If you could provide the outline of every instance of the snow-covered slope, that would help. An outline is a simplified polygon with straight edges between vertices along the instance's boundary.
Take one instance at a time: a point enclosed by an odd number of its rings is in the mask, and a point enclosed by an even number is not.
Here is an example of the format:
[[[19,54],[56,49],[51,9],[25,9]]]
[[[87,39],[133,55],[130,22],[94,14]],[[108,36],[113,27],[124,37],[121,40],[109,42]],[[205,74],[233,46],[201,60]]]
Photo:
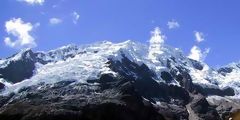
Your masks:
[[[35,58],[35,68],[33,76],[30,78],[14,84],[9,82],[5,82],[8,80],[0,79],[5,85],[5,90],[0,94],[7,94],[11,92],[16,92],[23,87],[40,84],[41,83],[52,84],[60,81],[64,81],[73,80],[77,83],[87,83],[86,80],[91,80],[98,79],[102,73],[103,74],[108,73],[117,76],[117,73],[113,72],[109,67],[108,61],[110,59],[118,61],[121,61],[124,55],[131,61],[139,65],[144,64],[152,70],[156,75],[154,78],[157,82],[166,82],[161,77],[162,71],[166,71],[170,73],[174,71],[176,75],[180,74],[180,69],[186,71],[191,75],[192,81],[195,84],[210,88],[218,88],[223,89],[229,87],[234,88],[237,97],[239,97],[240,91],[240,69],[239,64],[232,64],[227,67],[232,69],[226,72],[226,71],[215,70],[210,67],[205,63],[200,62],[192,60],[184,56],[183,52],[177,48],[174,48],[164,44],[162,41],[161,33],[157,30],[153,33],[152,40],[150,46],[128,40],[130,41],[119,43],[113,43],[106,41],[88,45],[80,46],[74,45],[70,45],[66,46],[47,52],[38,52],[34,53]],[[0,60],[0,68],[6,67],[12,61],[21,60],[22,56],[25,52],[30,50],[24,50],[10,58]],[[173,79],[169,84],[180,85],[179,81]],[[157,49],[153,47],[161,47]],[[32,56],[26,55],[30,58]],[[160,45],[154,45],[156,44],[162,44]]]
[[[17,61],[23,59],[24,55],[25,55],[26,58],[30,58],[30,54],[26,52],[30,51],[30,50],[28,47],[27,49],[23,49],[18,53],[6,59],[0,59],[0,68],[6,68],[4,67],[9,66],[7,65],[11,62]],[[25,53],[27,54],[24,54]]]
[[[76,47],[76,49],[72,49],[69,51],[63,52],[67,50],[64,48],[68,48],[71,46],[61,47],[60,49],[54,50],[46,53],[40,54],[43,56],[38,56],[39,58],[42,57],[42,59],[48,61],[53,61],[44,65],[38,62],[37,61],[36,66],[35,74],[31,78],[15,84],[6,84],[5,92],[17,91],[21,88],[25,86],[29,86],[38,84],[43,82],[47,84],[55,83],[61,81],[72,80],[76,80],[77,82],[86,83],[86,80],[91,80],[96,79],[102,74],[110,73],[114,75],[117,74],[109,69],[107,62],[110,57],[117,60],[121,60],[121,52],[129,56],[127,57],[133,60],[133,61],[140,62],[142,54],[137,55],[137,53],[141,47],[137,48],[136,44],[130,41],[127,41],[123,43],[115,44],[104,41],[106,42],[97,43],[92,45],[88,45],[83,47]],[[65,57],[68,55],[72,56],[68,58]]]

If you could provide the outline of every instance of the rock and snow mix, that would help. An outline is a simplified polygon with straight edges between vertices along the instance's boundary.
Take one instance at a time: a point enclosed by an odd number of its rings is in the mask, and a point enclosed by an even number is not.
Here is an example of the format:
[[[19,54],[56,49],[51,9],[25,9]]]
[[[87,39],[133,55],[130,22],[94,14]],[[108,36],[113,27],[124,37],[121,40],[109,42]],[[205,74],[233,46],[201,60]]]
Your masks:
[[[82,46],[70,45],[62,47],[58,49],[47,52],[37,52],[38,54],[37,58],[46,61],[51,61],[46,64],[36,63],[36,67],[33,76],[29,79],[24,80],[21,82],[13,84],[9,83],[2,79],[0,82],[4,82],[6,89],[0,94],[6,94],[10,92],[15,92],[22,88],[22,87],[34,85],[44,82],[49,84],[54,83],[61,81],[74,80],[81,83],[86,83],[86,80],[93,80],[99,78],[100,74],[109,73],[115,75],[117,74],[110,69],[107,63],[109,59],[117,60],[121,61],[123,53],[129,60],[140,65],[145,64],[156,73],[157,77],[156,78],[157,81],[164,82],[161,78],[161,71],[170,71],[168,67],[168,60],[171,59],[175,62],[171,62],[172,67],[177,66],[183,67],[188,70],[193,80],[193,84],[198,84],[205,87],[222,88],[230,87],[234,88],[237,98],[240,93],[240,68],[238,64],[232,64],[227,67],[233,68],[231,72],[224,74],[220,74],[218,71],[211,68],[206,64],[202,62],[198,62],[204,67],[201,70],[194,68],[191,60],[183,55],[182,51],[176,48],[173,48],[164,44],[164,37],[161,33],[160,29],[156,28],[150,41],[149,47],[140,43],[134,42],[129,40],[125,42],[119,43],[112,43],[106,41],[89,45]],[[0,68],[6,67],[11,61],[15,61],[21,59],[21,55],[23,54],[24,50],[12,57],[5,59],[0,60]],[[172,84],[179,85],[179,83],[175,80]]]

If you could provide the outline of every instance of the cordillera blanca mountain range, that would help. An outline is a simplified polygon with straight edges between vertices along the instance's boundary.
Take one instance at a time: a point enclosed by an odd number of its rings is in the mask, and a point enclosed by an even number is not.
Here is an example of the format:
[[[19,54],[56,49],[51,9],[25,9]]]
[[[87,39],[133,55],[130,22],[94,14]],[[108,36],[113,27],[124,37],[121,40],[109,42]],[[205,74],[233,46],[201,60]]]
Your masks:
[[[106,41],[80,46],[72,44],[68,45],[52,50],[44,52],[40,51],[33,51],[30,49],[25,49],[7,58],[0,59],[0,120],[240,120],[240,63],[234,63],[218,68],[213,68],[202,61],[196,60],[184,55],[180,49],[169,46],[164,43],[164,38],[159,28],[157,28],[152,32],[152,36],[148,44],[143,44],[129,40],[121,43],[114,43]]]

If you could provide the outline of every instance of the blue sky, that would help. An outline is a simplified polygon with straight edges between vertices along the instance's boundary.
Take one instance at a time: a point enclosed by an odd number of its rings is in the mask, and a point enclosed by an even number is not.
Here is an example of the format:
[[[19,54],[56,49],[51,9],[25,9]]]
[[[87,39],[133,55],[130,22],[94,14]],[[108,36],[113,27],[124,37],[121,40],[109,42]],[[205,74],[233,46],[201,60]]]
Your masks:
[[[0,5],[0,58],[6,57],[20,50],[20,49],[12,44],[7,45],[5,39],[8,37],[13,42],[18,39],[17,36],[13,36],[14,31],[10,32],[6,32],[6,22],[19,20],[23,24],[27,25],[31,24],[32,29],[27,31],[36,45],[35,50],[48,50],[72,43],[79,44],[77,45],[92,43],[98,41],[108,40],[114,42],[120,42],[128,40],[139,41],[139,42],[149,44],[147,42],[150,38],[150,31],[158,26],[167,38],[165,42],[169,45],[180,48],[184,51],[184,54],[188,55],[192,48],[195,46],[203,51],[209,49],[205,62],[213,66],[224,65],[231,62],[239,61],[240,56],[239,52],[240,38],[240,6],[240,0],[153,0],[36,0],[38,2],[32,3],[28,1],[36,1],[34,0],[1,0]],[[174,23],[171,29],[167,26],[168,22]],[[196,33],[198,33],[200,38],[200,42],[196,40]],[[30,38],[26,34],[25,37]]]

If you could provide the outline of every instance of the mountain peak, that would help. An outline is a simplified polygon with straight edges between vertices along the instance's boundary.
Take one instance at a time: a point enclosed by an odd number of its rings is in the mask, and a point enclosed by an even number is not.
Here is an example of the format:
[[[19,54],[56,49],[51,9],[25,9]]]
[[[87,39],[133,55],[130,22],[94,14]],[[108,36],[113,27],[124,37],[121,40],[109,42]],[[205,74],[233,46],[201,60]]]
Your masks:
[[[239,76],[240,70],[231,69],[231,71],[227,71],[230,69],[223,69],[220,72],[211,68],[205,63],[190,59],[183,55],[182,51],[176,48],[166,45],[161,42],[150,42],[150,45],[146,45],[129,40],[121,43],[114,43],[106,41],[92,44],[79,46],[71,44],[57,49],[46,52],[33,52],[29,49],[23,50],[14,56],[4,60],[0,60],[0,85],[1,83],[0,95],[7,96],[13,93],[20,97],[16,97],[17,100],[25,97],[21,95],[28,95],[29,91],[46,96],[51,97],[52,93],[46,94],[41,91],[54,91],[56,88],[61,90],[54,92],[64,91],[65,96],[80,93],[85,95],[85,92],[98,95],[102,93],[106,88],[109,94],[109,89],[116,89],[124,94],[129,91],[124,89],[130,89],[131,93],[134,91],[141,96],[140,98],[148,99],[155,105],[160,106],[159,101],[177,105],[185,106],[189,102],[190,98],[189,94],[196,96],[199,94],[205,96],[217,95],[222,97],[227,96],[231,96],[231,99],[239,99],[240,94],[239,81],[240,80]],[[154,39],[162,39],[158,30],[154,34]],[[206,98],[200,99],[200,104],[196,100],[197,105],[201,104],[201,100],[206,104]],[[233,64],[232,66],[238,67],[239,64]],[[199,99],[193,97],[192,99],[197,100]],[[86,88],[89,90],[82,90]]]
[[[68,45],[60,47],[56,49],[48,51],[48,53],[53,52],[61,51],[65,51],[71,49],[77,49],[79,47],[75,44],[68,44]]]
[[[13,61],[16,60],[14,61],[22,59],[24,57],[30,57],[31,54],[32,56],[33,50],[32,52],[31,48],[27,48],[25,49],[21,49],[21,51],[14,55],[8,58],[9,59]]]

